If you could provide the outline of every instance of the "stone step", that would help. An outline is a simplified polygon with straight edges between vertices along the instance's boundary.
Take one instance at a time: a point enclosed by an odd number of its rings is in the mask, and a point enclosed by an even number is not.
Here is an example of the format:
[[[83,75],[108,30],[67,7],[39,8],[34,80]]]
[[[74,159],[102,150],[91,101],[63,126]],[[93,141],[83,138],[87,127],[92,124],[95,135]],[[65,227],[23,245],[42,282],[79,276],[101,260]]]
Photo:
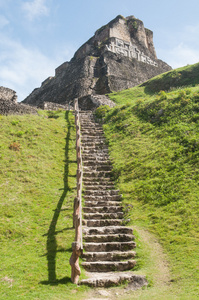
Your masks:
[[[99,155],[100,152],[100,154],[104,154],[108,155],[108,150],[107,146],[94,146],[96,147],[92,146],[94,147],[83,146],[82,148],[82,152],[83,156],[85,154],[91,155],[89,156],[94,157],[95,154]]]
[[[93,139],[89,141],[87,140],[85,141],[82,137],[81,142],[81,146],[84,147],[84,146],[87,147],[99,147],[97,146],[103,147],[101,146],[107,147],[107,144],[106,146],[105,141],[100,140],[102,139],[97,139],[93,140]]]
[[[114,185],[97,185],[97,183],[94,187],[93,184],[94,183],[86,184],[84,181],[84,190],[90,191],[97,190],[109,190],[114,189]]]
[[[91,148],[93,149],[87,148],[89,149],[84,148],[83,153],[83,155],[92,155],[92,156],[96,155],[100,157],[106,155],[108,155],[108,148],[102,149],[95,149]]]
[[[102,152],[100,151],[94,151],[91,153],[85,152],[83,153],[82,151],[82,159],[85,161],[91,161],[89,162],[98,161],[106,161],[106,162],[110,161],[109,155],[108,153],[108,149],[104,149],[107,150]]]
[[[100,124],[95,122],[95,119],[93,115],[88,116],[90,115],[81,115],[80,119],[82,124],[83,122],[88,123],[92,122],[98,125],[100,125]]]
[[[107,145],[101,144],[92,145],[84,144],[83,146],[82,144],[82,149],[83,153],[86,153],[86,151],[89,151],[89,153],[93,153],[97,151],[108,151]]]
[[[116,272],[98,273],[93,272],[91,273],[87,273],[87,274],[89,278],[81,280],[80,283],[82,285],[86,285],[90,287],[108,287],[120,285],[124,283],[129,282],[129,286],[135,290],[144,286],[148,286],[148,283],[145,276],[141,275],[135,275],[135,273],[131,271],[125,272]]]
[[[100,164],[111,165],[111,163],[109,159],[108,155],[104,155],[100,156],[94,155],[93,156],[89,155],[82,155],[83,164],[86,165]]]
[[[106,213],[104,212],[109,213],[122,212],[122,206],[96,206],[94,207],[83,207],[83,212],[86,213]]]
[[[81,121],[81,129],[79,130],[86,132],[86,134],[90,135],[91,133],[92,135],[92,131],[97,131],[95,130],[102,132],[100,133],[104,134],[102,126],[94,127],[94,125],[90,126],[84,122],[83,124]]]
[[[136,252],[134,251],[126,251],[120,252],[121,251],[117,251],[113,252],[91,252],[83,253],[82,259],[86,259],[87,262],[102,261],[115,261],[131,259],[135,257],[136,256]]]
[[[106,145],[105,145],[105,141],[100,139],[87,141],[89,140],[86,140],[85,142],[83,138],[80,140],[84,142],[82,144],[83,148],[85,146],[89,147],[96,146],[108,146]]]
[[[88,139],[93,138],[102,138],[105,142],[106,138],[101,127],[101,131],[100,129],[90,128],[89,133],[87,130],[83,130],[83,133],[81,129],[80,128],[81,133],[81,137],[86,138],[90,138]]]
[[[82,136],[87,135],[87,136],[94,135],[99,135],[100,137],[100,135],[104,137],[104,133],[102,127],[86,126],[81,126],[81,130],[80,128],[81,134]]]
[[[105,138],[102,134],[96,133],[95,134],[93,133],[94,134],[90,136],[83,134],[81,134],[81,141],[82,143],[93,142],[93,141],[95,142],[104,141],[102,142],[106,143],[106,139]]]
[[[102,207],[107,206],[105,207],[109,206],[120,207],[121,203],[118,201],[102,201],[104,200],[100,201],[89,201],[85,200],[84,203],[86,207]]]
[[[101,141],[106,142],[106,139],[104,135],[97,133],[94,134],[93,132],[92,136],[90,133],[90,135],[86,134],[81,134],[81,141],[87,142],[88,140],[88,142],[97,141]]]
[[[111,171],[84,171],[84,177],[94,177],[98,178],[98,177],[102,178],[100,177],[107,177],[111,175]]]
[[[90,136],[94,135],[94,136],[98,135],[100,136],[104,136],[104,133],[102,129],[98,129],[94,128],[96,129],[90,128],[91,129],[81,128],[81,135],[84,136]]]
[[[115,188],[114,184],[111,180],[111,179],[107,177],[105,181],[104,178],[94,178],[90,177],[92,178],[85,177],[87,178],[83,178],[83,183],[86,187],[90,188],[88,187],[95,185],[97,187],[98,185],[102,187],[104,186],[104,187],[108,186],[112,187],[109,189],[111,189]]]
[[[98,189],[96,190],[84,190],[83,194],[87,196],[109,196],[118,195],[119,191],[120,190],[102,190]]]
[[[81,123],[92,123],[90,122],[95,123],[95,120],[93,116],[91,115],[81,115],[80,119],[81,121]]]
[[[102,178],[98,180],[93,180],[92,177],[90,181],[89,178],[83,178],[83,184],[88,190],[91,187],[95,186],[97,188],[99,185],[99,188],[104,189],[102,188],[110,187],[110,189],[114,189],[115,188],[114,183],[109,179],[111,178],[105,178],[108,180],[103,180]]]
[[[96,172],[101,171],[110,171],[112,170],[112,166],[108,165],[101,165],[103,166],[99,165],[87,166],[83,165],[83,168],[84,172],[94,172],[98,171]]]
[[[111,219],[122,219],[124,214],[123,212],[118,212],[116,213],[84,213],[83,215],[85,220],[101,220],[106,219],[104,220]]]
[[[122,197],[122,195],[114,195],[104,196],[100,196],[84,195],[84,199],[89,201],[93,201],[91,200],[96,201],[121,201]]]
[[[86,219],[82,220],[82,224],[88,227],[96,227],[113,226],[121,226],[123,224],[124,220],[122,219],[106,219],[108,220],[103,219],[99,220],[101,219],[93,220],[84,220]]]
[[[83,145],[82,146],[85,144],[86,146],[101,145],[107,146],[105,142],[106,141],[105,138],[102,138],[96,137],[93,139],[89,139],[89,140],[84,138],[83,136],[81,139]]]
[[[105,143],[106,142],[106,138],[104,136],[92,135],[94,136],[86,135],[82,135],[81,140],[81,141],[85,143],[89,142],[87,143],[96,142],[101,142]]]
[[[92,167],[96,166],[100,167],[99,166],[101,167],[103,166],[107,167],[107,166],[112,168],[112,166],[109,160],[102,159],[102,160],[95,159],[91,160],[92,159],[88,160],[83,159],[83,163],[84,167],[86,166],[90,167],[88,166]]]
[[[108,242],[126,242],[134,240],[136,238],[133,235],[129,234],[111,234],[107,235],[101,234],[103,235],[84,235],[84,241],[87,242],[101,243]]]
[[[114,184],[113,180],[112,182],[110,178],[106,178],[100,177],[102,178],[96,178],[86,177],[84,173],[83,179],[83,182],[93,182],[93,184],[99,183],[101,186],[101,184],[103,185],[107,183],[109,183]]]
[[[136,246],[135,242],[133,241],[130,241],[126,242],[113,242],[99,243],[89,242],[91,243],[85,242],[84,245],[84,250],[88,252],[103,252],[120,251],[127,251],[135,248]]]
[[[103,149],[103,153],[100,151],[96,151],[98,152],[94,151],[89,153],[87,152],[83,152],[82,150],[82,160],[83,162],[87,161],[91,163],[92,164],[98,163],[102,162],[104,164],[108,164],[110,160],[108,151],[106,150],[105,152]]]
[[[96,235],[99,234],[99,235],[104,234],[108,234],[106,235],[113,234],[128,234],[132,235],[133,233],[133,229],[125,226],[106,226],[104,227],[83,227],[83,233],[87,235],[92,234]]]
[[[129,270],[133,269],[136,264],[136,261],[134,260],[131,260],[123,262],[119,261],[113,262],[108,261],[100,262],[82,262],[82,266],[84,267],[86,271],[95,272],[106,272],[122,271]]]
[[[90,127],[88,124],[84,123],[81,122],[81,131],[88,131],[89,135],[90,133],[91,132],[97,130],[103,132],[103,130],[102,126],[98,124],[98,126],[94,126]]]

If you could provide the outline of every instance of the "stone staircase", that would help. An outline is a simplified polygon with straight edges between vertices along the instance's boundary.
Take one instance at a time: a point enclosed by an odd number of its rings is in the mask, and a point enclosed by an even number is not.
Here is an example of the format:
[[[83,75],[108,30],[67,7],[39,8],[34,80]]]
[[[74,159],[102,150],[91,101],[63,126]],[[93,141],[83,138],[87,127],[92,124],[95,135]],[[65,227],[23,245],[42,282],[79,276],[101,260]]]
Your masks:
[[[108,150],[103,132],[102,126],[96,123],[92,112],[86,111],[82,111],[80,114],[83,173],[84,206],[83,209],[83,228],[84,250],[83,259],[85,260],[82,265],[88,273],[88,279],[81,280],[80,284],[85,284],[91,286],[108,286],[120,284],[124,281],[129,281],[142,286],[147,284],[145,277],[140,275],[136,275],[132,272],[128,272],[135,266],[136,262],[134,259],[136,253],[132,251],[136,246],[134,241],[133,230],[123,225],[124,219],[123,209],[121,205],[121,197],[119,190],[115,190],[114,185],[111,179],[111,175],[112,167],[109,159]]]

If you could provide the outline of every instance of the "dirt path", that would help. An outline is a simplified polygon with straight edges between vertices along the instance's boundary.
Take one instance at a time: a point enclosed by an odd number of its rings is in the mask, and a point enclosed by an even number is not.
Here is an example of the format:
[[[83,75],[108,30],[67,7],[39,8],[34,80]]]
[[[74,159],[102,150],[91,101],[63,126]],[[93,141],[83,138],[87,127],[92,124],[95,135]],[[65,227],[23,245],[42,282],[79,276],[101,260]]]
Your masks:
[[[148,264],[141,270],[143,275],[146,275],[148,280],[152,283],[151,287],[144,289],[140,289],[136,291],[132,291],[130,286],[121,287],[117,288],[107,288],[109,289],[101,288],[96,288],[85,294],[83,299],[88,300],[93,300],[95,299],[100,300],[125,299],[123,300],[138,299],[168,299],[170,287],[170,274],[167,259],[162,247],[155,236],[146,230],[136,226],[132,226],[137,232],[146,250],[147,254],[147,258]]]

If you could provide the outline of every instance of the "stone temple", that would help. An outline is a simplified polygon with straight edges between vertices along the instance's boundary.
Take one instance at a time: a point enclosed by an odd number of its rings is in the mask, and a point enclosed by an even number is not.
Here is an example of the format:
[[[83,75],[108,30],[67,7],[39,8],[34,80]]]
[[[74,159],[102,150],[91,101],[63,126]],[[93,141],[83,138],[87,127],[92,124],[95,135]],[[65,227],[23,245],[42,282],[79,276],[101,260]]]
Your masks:
[[[91,38],[77,50],[70,62],[65,62],[55,69],[55,76],[47,78],[42,84],[40,88],[36,88],[23,102],[34,106],[43,106],[43,102],[52,102],[64,105],[73,102],[74,98],[83,98],[85,103],[86,99],[93,99],[100,95],[104,95],[108,93],[133,87],[140,84],[149,79],[161,73],[171,70],[170,66],[161,60],[157,59],[155,48],[153,42],[153,32],[145,28],[142,21],[132,16],[125,18],[119,15],[106,25],[97,30],[92,38]]]

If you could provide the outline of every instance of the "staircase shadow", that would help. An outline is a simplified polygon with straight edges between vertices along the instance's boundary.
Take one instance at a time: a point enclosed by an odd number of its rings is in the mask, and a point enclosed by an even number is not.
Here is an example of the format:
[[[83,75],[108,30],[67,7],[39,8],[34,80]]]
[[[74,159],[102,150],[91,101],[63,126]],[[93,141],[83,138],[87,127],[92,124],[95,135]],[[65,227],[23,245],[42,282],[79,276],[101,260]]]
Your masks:
[[[70,277],[65,277],[61,279],[57,279],[56,272],[56,256],[59,251],[57,249],[58,246],[56,236],[59,232],[60,231],[56,231],[56,228],[60,213],[63,209],[62,208],[63,203],[66,197],[69,190],[68,180],[69,172],[69,153],[70,130],[71,126],[69,118],[69,111],[66,111],[65,118],[68,125],[68,130],[66,138],[65,152],[65,156],[64,163],[65,161],[64,173],[64,177],[63,179],[64,183],[64,187],[60,190],[63,190],[62,194],[57,204],[57,206],[54,211],[54,214],[52,219],[47,233],[42,236],[47,236],[47,240],[46,245],[47,253],[44,255],[47,257],[48,275],[48,280],[46,281],[41,281],[40,284],[48,285],[52,285],[65,284],[71,281]],[[70,230],[74,228],[72,228],[66,228],[62,230]],[[66,249],[62,251],[68,251],[68,249]]]

